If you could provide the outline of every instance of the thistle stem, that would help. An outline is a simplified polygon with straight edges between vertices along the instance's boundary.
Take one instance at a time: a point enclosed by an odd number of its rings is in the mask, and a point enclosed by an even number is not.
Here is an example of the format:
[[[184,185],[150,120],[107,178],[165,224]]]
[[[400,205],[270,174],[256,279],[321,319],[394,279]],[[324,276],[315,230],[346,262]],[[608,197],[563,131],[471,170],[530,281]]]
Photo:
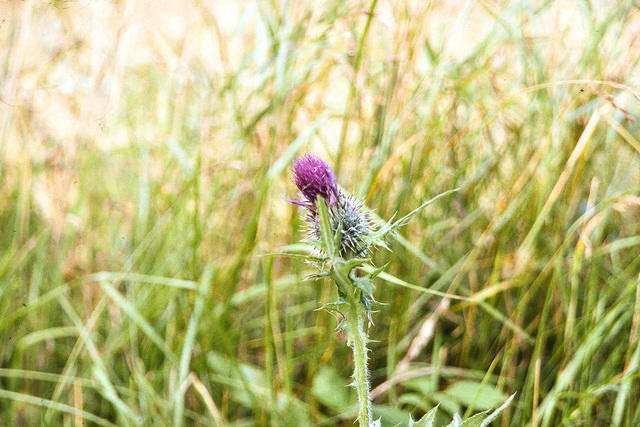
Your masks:
[[[346,301],[348,307],[345,320],[349,337],[349,344],[352,348],[354,356],[354,385],[356,389],[359,402],[359,414],[358,418],[360,427],[368,427],[372,424],[371,406],[369,395],[369,379],[367,363],[367,348],[368,336],[364,327],[368,318],[366,311],[360,300],[360,289],[353,283],[349,273],[354,267],[349,261],[341,258],[339,252],[341,238],[340,227],[334,231],[331,227],[326,203],[323,198],[318,197],[317,204],[317,211],[323,248],[332,260],[331,276],[336,283],[339,291]]]
[[[372,421],[370,395],[369,397],[369,378],[367,362],[367,347],[368,337],[364,327],[366,321],[366,315],[364,309],[354,295],[348,297],[348,304],[349,310],[347,314],[347,321],[349,325],[350,341],[354,357],[354,384],[356,389],[359,402],[359,414],[358,418],[360,427],[369,427]]]

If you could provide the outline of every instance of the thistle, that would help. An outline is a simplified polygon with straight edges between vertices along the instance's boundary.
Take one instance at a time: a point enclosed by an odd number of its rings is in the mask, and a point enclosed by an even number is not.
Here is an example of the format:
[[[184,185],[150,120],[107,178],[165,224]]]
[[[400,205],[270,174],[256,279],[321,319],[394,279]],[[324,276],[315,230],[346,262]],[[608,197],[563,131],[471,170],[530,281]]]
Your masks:
[[[302,257],[315,264],[320,272],[309,277],[330,277],[336,284],[338,291],[338,301],[322,306],[327,310],[341,313],[344,319],[338,326],[346,332],[354,357],[353,385],[356,389],[359,402],[358,419],[360,427],[379,426],[381,421],[372,422],[369,380],[367,361],[368,352],[367,347],[368,340],[367,326],[372,324],[371,308],[376,302],[373,296],[373,280],[383,270],[374,266],[370,257],[375,247],[388,248],[384,241],[387,235],[394,233],[396,229],[406,224],[411,217],[438,198],[457,190],[450,190],[424,203],[400,219],[381,224],[380,228],[373,227],[370,214],[361,202],[338,186],[336,175],[330,166],[318,157],[307,154],[293,162],[294,181],[300,192],[300,199],[288,201],[304,208],[308,241],[321,256],[302,255]]]
[[[308,154],[294,162],[293,169],[296,185],[301,193],[302,199],[289,201],[307,209],[306,215],[308,239],[331,263],[330,270],[322,272],[319,276],[330,276],[335,282],[338,288],[339,300],[324,307],[340,311],[338,307],[345,306],[343,322],[340,326],[346,330],[354,356],[354,380],[353,384],[357,391],[359,402],[359,426],[369,426],[372,422],[369,392],[369,377],[367,363],[367,347],[368,337],[364,326],[371,321],[372,283],[372,276],[357,277],[354,270],[366,260],[358,257],[369,253],[371,225],[368,215],[359,201],[338,187],[335,174],[329,165],[317,157]]]

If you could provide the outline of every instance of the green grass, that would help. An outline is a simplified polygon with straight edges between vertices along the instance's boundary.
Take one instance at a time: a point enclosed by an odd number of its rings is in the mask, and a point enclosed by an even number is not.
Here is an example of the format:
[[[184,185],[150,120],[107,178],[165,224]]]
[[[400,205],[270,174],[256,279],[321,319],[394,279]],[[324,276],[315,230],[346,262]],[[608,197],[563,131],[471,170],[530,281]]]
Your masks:
[[[355,391],[347,386],[352,369],[351,354],[330,313],[314,310],[336,297],[330,280],[304,281],[313,270],[299,260],[267,256],[303,239],[298,209],[284,200],[295,195],[289,164],[301,152],[314,152],[336,168],[340,185],[363,199],[380,218],[401,217],[441,192],[460,187],[417,214],[375,259],[389,274],[376,280],[375,299],[385,303],[374,316],[369,355],[375,410],[385,425],[420,417],[439,402],[437,424],[499,405],[514,392],[517,396],[493,425],[640,425],[640,71],[640,11],[634,2],[468,2],[462,5],[406,1],[330,2],[191,3],[178,7],[134,3],[10,2],[0,8],[0,146],[0,425],[327,425],[351,426],[356,413]]]

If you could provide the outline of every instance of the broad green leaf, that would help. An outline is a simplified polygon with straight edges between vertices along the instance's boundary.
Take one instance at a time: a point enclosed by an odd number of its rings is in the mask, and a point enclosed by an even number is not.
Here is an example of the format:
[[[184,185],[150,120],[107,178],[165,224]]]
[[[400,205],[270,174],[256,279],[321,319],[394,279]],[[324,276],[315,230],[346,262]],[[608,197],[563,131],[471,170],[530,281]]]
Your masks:
[[[310,413],[303,403],[292,395],[283,392],[279,392],[276,398],[277,419],[282,422],[282,425],[293,425],[297,426],[312,425]]]
[[[347,382],[344,378],[339,375],[334,369],[328,366],[323,366],[314,377],[311,388],[311,392],[316,399],[326,406],[337,411],[341,411],[348,407],[352,403]]]
[[[381,418],[381,422],[382,426],[408,426],[408,421],[411,415],[406,412],[396,408],[392,406],[382,405],[373,405],[373,419]]]
[[[229,357],[214,351],[210,351],[207,356],[208,365],[218,376],[211,376],[212,381],[218,381],[231,391],[231,397],[237,402],[244,406],[249,408],[253,407],[256,402],[263,402],[259,397],[267,395],[267,384],[264,372],[258,368],[249,364],[241,363]]]
[[[429,398],[440,405],[440,408],[451,415],[460,412],[462,408],[459,402],[446,394],[441,392],[430,393]]]
[[[427,402],[423,395],[415,393],[405,393],[398,398],[398,403],[402,405],[410,405],[420,409],[424,411],[431,409],[432,405]]]
[[[411,378],[402,382],[402,385],[407,388],[414,390],[420,393],[424,396],[427,396],[434,392],[433,382],[430,377],[426,376],[421,376],[419,377]]]
[[[507,396],[490,385],[471,381],[460,381],[450,386],[444,393],[465,406],[480,410],[492,409],[498,406],[507,399]]]

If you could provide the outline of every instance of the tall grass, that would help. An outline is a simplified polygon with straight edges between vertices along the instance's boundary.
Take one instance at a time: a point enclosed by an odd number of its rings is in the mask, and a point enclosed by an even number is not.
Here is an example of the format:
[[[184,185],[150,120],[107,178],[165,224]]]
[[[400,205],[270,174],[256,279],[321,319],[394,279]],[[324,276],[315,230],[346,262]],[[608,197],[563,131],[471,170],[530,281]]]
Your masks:
[[[640,12],[634,2],[397,2],[181,2],[163,4],[128,1],[114,2],[4,2],[0,7],[0,328],[0,425],[350,425],[357,410],[354,390],[347,387],[352,362],[334,318],[316,308],[336,297],[330,281],[304,281],[309,269],[300,261],[262,256],[302,239],[300,213],[283,199],[294,194],[289,165],[298,152],[316,152],[336,168],[341,183],[362,198],[382,218],[405,214],[429,198],[451,188],[462,188],[419,213],[375,260],[390,273],[379,277],[374,296],[383,303],[370,334],[373,411],[387,425],[418,417],[439,403],[438,426],[456,412],[467,415],[499,404],[508,394],[518,394],[495,425],[640,425],[639,341],[640,295]],[[465,299],[442,298],[431,291],[460,295]]]

